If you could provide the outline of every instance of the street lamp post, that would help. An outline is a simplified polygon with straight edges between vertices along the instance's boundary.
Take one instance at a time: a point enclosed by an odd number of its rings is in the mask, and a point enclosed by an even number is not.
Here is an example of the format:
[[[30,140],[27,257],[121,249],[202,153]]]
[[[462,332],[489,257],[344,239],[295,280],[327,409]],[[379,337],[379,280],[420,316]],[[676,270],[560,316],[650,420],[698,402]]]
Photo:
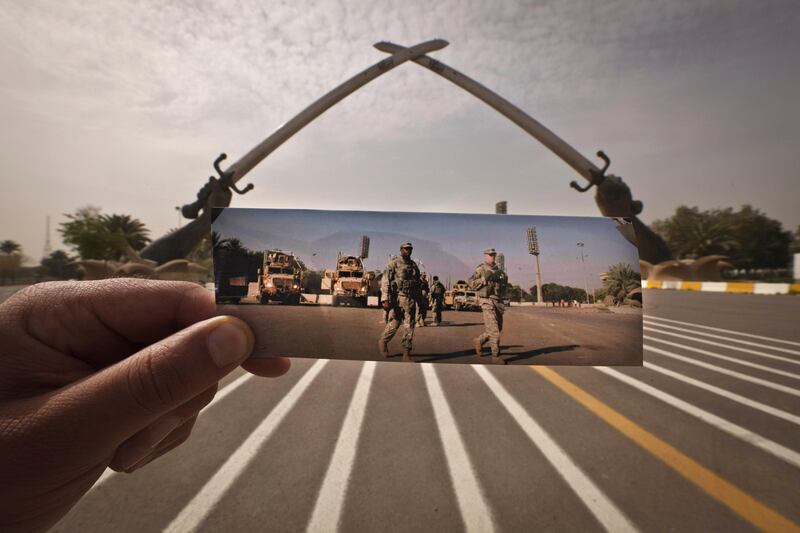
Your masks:
[[[536,229],[535,227],[529,227],[527,230],[527,237],[529,254],[534,255],[536,260],[536,275],[537,297],[536,305],[544,305],[542,293],[542,286],[540,266],[539,257],[540,251]]]
[[[584,286],[586,297],[586,303],[589,304],[589,295],[588,286],[585,269],[585,260],[584,249],[585,243],[581,242],[578,242],[577,245],[580,251],[581,256],[580,257],[582,265],[582,269],[584,282]]]

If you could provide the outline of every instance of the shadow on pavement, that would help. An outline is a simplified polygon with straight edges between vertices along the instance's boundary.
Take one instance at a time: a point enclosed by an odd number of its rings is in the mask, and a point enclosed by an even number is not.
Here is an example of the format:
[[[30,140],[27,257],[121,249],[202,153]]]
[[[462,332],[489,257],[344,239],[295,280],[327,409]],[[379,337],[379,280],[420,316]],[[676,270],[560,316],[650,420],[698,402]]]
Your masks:
[[[427,327],[450,328],[455,327],[478,326],[483,325],[483,322],[473,323],[451,323],[443,322],[438,326],[424,326]]]
[[[513,356],[506,359],[506,363],[511,363],[545,354],[570,351],[576,348],[580,347],[580,345],[564,345],[562,346],[555,346],[545,347],[515,354]]]
[[[565,352],[580,347],[580,345],[572,345],[550,346],[513,354],[511,357],[505,357],[507,350],[515,348],[521,348],[523,345],[503,345],[501,357],[504,358],[507,364],[523,360],[550,353]],[[412,358],[414,362],[421,363],[434,362],[467,357],[471,359],[469,363],[473,364],[478,362],[474,349],[468,348],[469,349],[460,350],[447,353],[435,354],[416,354],[412,352]],[[386,360],[401,359],[402,353],[394,353],[381,360]],[[487,363],[490,361],[488,350],[484,350],[483,356]]]

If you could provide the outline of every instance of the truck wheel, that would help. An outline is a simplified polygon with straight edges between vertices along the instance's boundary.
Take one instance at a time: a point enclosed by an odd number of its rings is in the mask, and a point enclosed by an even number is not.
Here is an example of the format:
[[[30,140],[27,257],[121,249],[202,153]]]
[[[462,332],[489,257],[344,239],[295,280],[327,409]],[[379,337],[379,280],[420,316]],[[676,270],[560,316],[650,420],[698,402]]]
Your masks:
[[[331,300],[331,302],[332,306],[336,307],[339,306],[339,300],[336,295],[332,295]]]
[[[459,311],[461,311],[461,307],[460,303],[456,303],[455,305],[454,303],[454,310],[458,312]]]
[[[269,302],[269,296],[265,294],[262,294],[260,297],[260,303],[265,305],[266,304]]]

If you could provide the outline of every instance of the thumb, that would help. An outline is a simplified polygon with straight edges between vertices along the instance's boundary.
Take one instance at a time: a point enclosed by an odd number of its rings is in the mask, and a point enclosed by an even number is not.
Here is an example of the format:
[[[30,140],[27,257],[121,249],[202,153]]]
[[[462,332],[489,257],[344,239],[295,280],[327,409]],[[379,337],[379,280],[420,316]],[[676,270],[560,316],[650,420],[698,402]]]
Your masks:
[[[64,393],[73,415],[65,418],[77,422],[78,440],[88,444],[94,441],[101,446],[116,446],[163,415],[204,392],[241,364],[253,350],[254,336],[248,325],[236,317],[220,316],[197,323],[154,344],[72,386]]]

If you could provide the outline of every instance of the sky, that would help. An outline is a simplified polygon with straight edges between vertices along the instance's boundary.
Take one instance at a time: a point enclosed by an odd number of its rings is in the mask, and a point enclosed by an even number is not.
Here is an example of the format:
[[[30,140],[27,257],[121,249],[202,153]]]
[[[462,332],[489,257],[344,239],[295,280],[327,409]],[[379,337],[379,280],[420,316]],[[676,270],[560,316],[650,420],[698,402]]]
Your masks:
[[[386,56],[371,45],[383,40],[409,45],[440,36],[451,45],[431,54],[509,99],[590,158],[601,148],[612,158],[610,172],[622,177],[645,206],[642,217],[647,223],[670,215],[681,203],[707,208],[753,204],[792,230],[799,226],[800,95],[800,3],[793,1],[609,1],[569,0],[522,2],[441,0],[392,2],[294,1],[134,2],[6,0],[0,12],[0,159],[0,239],[16,239],[34,262],[41,257],[45,239],[45,217],[50,216],[53,249],[62,247],[56,230],[64,215],[90,203],[106,212],[131,214],[146,223],[155,238],[182,223],[174,206],[190,202],[212,171],[212,161],[223,151],[234,161],[329,89]],[[407,62],[336,105],[277,150],[246,177],[256,189],[233,200],[233,206],[250,207],[492,213],[496,201],[508,200],[510,213],[583,216],[599,214],[591,195],[569,189],[574,171],[512,123],[475,98],[419,66]]]
[[[359,255],[362,234],[370,238],[366,269],[384,270],[390,255],[398,255],[401,243],[411,242],[414,247],[412,257],[429,276],[438,275],[446,284],[467,278],[484,259],[483,250],[490,247],[503,254],[509,281],[527,290],[535,284],[535,259],[528,251],[527,228],[535,226],[539,243],[542,283],[555,283],[593,290],[601,286],[600,274],[606,272],[611,264],[624,263],[639,271],[637,250],[619,233],[613,220],[601,217],[571,217],[474,214],[258,209],[224,209],[214,221],[213,228],[223,238],[237,238],[251,250],[279,249],[293,252],[312,270],[334,269],[338,252],[344,255]],[[583,262],[577,242],[583,242]]]

